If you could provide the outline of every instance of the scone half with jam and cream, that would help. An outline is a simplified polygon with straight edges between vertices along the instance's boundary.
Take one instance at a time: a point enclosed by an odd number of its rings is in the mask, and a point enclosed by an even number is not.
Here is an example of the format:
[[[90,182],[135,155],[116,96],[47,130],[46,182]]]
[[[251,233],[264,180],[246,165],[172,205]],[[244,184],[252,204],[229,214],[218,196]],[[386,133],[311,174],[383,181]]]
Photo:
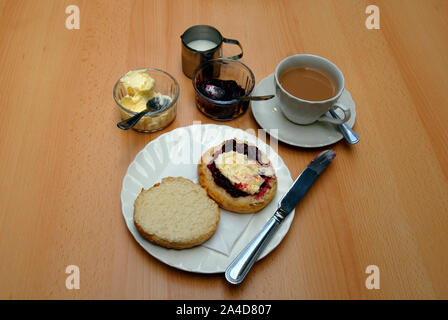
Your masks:
[[[277,189],[277,179],[274,168],[266,155],[255,146],[249,143],[235,139],[231,139],[223,142],[219,145],[211,148],[204,153],[198,166],[198,170],[199,182],[206,190],[209,196],[217,202],[220,207],[226,210],[238,213],[252,213],[260,210],[267,206],[273,198]]]

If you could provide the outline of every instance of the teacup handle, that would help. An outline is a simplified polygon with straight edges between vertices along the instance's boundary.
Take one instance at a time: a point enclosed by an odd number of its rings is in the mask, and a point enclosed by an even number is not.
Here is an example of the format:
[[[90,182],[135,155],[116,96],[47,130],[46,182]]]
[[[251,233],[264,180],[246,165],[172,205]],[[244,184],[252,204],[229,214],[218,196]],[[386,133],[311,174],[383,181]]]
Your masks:
[[[351,115],[351,112],[349,108],[339,103],[335,103],[331,108],[332,110],[336,110],[338,108],[342,110],[344,114],[344,117],[340,119],[336,119],[332,117],[330,117],[325,114],[321,116],[318,120],[319,121],[329,122],[335,124],[342,124],[346,122],[350,119]]]
[[[229,59],[236,60],[242,58],[243,54],[243,49],[241,45],[238,40],[231,39],[225,38],[223,38],[223,42],[225,43],[238,45],[241,50],[241,53],[237,55],[229,57],[227,58]]]

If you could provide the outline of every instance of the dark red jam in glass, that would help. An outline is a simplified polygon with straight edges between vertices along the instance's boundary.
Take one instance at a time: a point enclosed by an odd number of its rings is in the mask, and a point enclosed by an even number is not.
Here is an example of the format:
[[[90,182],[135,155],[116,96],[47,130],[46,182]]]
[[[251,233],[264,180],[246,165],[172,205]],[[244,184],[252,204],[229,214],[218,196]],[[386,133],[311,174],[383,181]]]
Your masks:
[[[223,101],[229,101],[239,97],[244,96],[245,91],[242,87],[238,85],[236,81],[232,80],[208,79],[209,80],[199,81],[197,86],[201,93],[207,97],[214,100]]]
[[[237,100],[238,97],[251,95],[255,84],[255,78],[251,70],[244,64],[238,61],[229,59],[220,58],[209,60],[204,62],[195,70],[192,78],[193,86],[195,90],[195,99],[196,105],[200,111],[210,118],[216,120],[225,121],[234,119],[246,112],[249,106],[249,101]]]
[[[202,93],[203,96],[196,94],[196,103],[198,107],[202,112],[216,120],[231,120],[244,113],[248,109],[249,101],[242,101],[234,100],[238,97],[245,95],[245,90],[233,80],[208,79],[204,81],[198,81],[197,86],[198,90]]]

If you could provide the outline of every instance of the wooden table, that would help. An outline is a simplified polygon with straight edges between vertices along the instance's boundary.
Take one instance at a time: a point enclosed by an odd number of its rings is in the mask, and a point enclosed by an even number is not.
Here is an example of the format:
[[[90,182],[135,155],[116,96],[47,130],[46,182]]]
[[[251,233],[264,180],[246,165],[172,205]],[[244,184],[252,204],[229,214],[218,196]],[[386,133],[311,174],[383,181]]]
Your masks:
[[[89,298],[202,299],[307,299],[448,298],[448,108],[447,104],[448,78],[448,1],[393,0],[375,1],[336,0],[304,1],[101,1],[1,0],[0,5],[0,94],[2,105],[0,113],[0,297],[6,299],[85,299]],[[139,246],[126,227],[121,211],[120,196],[122,180],[129,164],[142,148],[161,134],[196,121],[219,124],[203,116],[194,106],[192,82],[181,73],[180,36],[190,25],[209,24],[217,27],[224,36],[240,40],[244,48],[243,61],[251,67],[258,82],[271,73],[280,60],[295,53],[311,53],[330,58],[344,72],[347,86],[357,104],[356,130],[362,139],[358,145],[350,146],[341,141],[331,147],[339,154],[331,166],[301,202],[288,234],[277,248],[255,266],[243,284],[235,287],[227,283],[222,274],[204,275],[179,271],[156,260]],[[112,88],[118,77],[128,70],[146,66],[158,67],[174,75],[181,87],[177,119],[160,133],[144,134],[116,129],[119,113],[112,96]],[[278,150],[294,177],[323,149],[302,149],[279,143]],[[366,7],[374,3],[380,8],[380,30],[370,30],[365,27]],[[66,6],[77,4],[80,10],[80,30],[68,30],[65,26]],[[67,265],[77,265],[80,271],[80,290],[68,290],[65,286]],[[368,290],[365,285],[368,265],[377,265],[380,271],[380,290]],[[249,110],[243,117],[224,124],[244,129],[260,129]],[[227,53],[232,54],[231,46],[226,46]]]

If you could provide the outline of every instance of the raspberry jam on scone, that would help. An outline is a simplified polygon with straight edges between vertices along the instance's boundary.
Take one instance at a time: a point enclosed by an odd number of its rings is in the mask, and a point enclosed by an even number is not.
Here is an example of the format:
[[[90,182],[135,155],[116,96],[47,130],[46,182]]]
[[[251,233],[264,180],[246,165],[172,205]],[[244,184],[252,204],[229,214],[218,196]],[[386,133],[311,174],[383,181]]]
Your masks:
[[[226,192],[235,198],[249,196],[254,196],[255,199],[260,199],[272,186],[272,180],[276,179],[274,169],[267,159],[263,160],[263,155],[257,147],[233,139],[225,141],[221,148],[214,153],[212,160],[207,166],[211,173],[216,184],[226,190]]]

